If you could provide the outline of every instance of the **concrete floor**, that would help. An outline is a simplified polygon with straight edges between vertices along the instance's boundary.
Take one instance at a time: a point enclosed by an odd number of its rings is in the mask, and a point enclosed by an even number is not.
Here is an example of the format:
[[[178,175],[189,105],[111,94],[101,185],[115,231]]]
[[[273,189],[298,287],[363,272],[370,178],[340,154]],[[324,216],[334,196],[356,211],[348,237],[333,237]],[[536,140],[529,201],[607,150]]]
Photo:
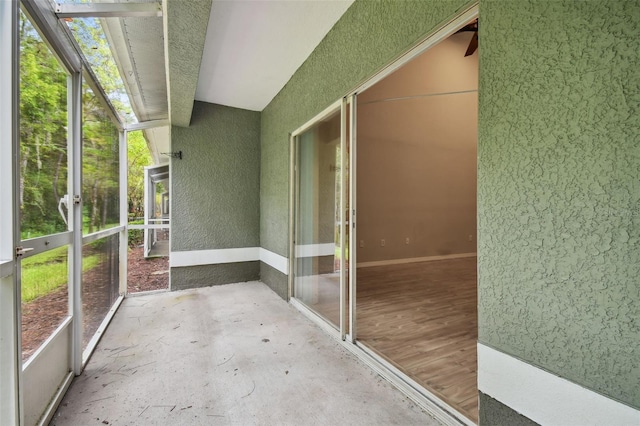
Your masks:
[[[82,374],[75,379],[52,421],[51,425],[146,425],[150,424],[211,425],[235,424],[240,425],[435,425],[439,423],[365,366],[333,339],[261,283],[251,282],[206,288],[126,298]]]

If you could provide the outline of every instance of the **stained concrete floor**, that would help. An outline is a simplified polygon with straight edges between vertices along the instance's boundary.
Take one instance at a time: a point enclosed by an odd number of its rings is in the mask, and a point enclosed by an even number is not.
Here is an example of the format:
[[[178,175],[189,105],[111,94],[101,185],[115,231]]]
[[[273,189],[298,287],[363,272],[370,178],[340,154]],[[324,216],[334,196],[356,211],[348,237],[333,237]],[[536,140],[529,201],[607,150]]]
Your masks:
[[[339,425],[435,425],[439,423],[360,362],[338,343],[260,282],[251,282],[126,298],[81,376],[75,379],[52,420],[51,425]]]

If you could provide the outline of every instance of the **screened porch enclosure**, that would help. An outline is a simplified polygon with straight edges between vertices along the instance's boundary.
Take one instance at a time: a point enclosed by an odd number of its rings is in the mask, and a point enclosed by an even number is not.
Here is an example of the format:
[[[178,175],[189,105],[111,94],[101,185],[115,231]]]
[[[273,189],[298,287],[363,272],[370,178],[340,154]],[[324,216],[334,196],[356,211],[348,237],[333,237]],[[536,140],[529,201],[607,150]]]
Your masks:
[[[155,257],[169,256],[169,231],[170,227],[169,196],[169,165],[161,165],[159,166],[151,166],[145,167],[145,186],[144,190],[145,194],[144,223],[144,258]]]
[[[144,103],[153,101],[153,96],[131,96],[141,90],[134,81],[120,78],[120,73],[143,65],[127,63],[122,57],[115,63],[114,52],[127,34],[121,18],[132,24],[131,10],[126,6],[110,18],[74,14],[72,18],[61,18],[47,1],[5,1],[0,4],[0,77],[0,121],[3,127],[0,195],[5,202],[0,213],[1,240],[0,329],[2,344],[0,348],[0,424],[47,424],[74,376],[82,371],[127,291],[128,218],[128,133],[143,129],[148,144],[154,147],[154,128],[167,125],[166,86],[159,84],[159,98],[165,97],[165,107]],[[149,174],[151,225],[153,229],[148,238],[150,254],[168,254],[168,206],[167,165]],[[151,19],[161,20],[156,14]]]

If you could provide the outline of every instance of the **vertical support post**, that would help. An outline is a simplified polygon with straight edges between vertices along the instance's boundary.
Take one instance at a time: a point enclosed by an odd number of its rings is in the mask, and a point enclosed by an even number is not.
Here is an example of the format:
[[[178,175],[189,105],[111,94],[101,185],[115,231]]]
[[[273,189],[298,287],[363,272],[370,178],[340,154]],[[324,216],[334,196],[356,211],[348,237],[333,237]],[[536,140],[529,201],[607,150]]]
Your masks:
[[[357,100],[357,95],[355,94],[350,97],[349,136],[350,134],[349,178],[350,215],[349,259],[349,319],[350,323],[349,328],[349,340],[355,343],[357,334],[356,321],[356,288],[357,266],[357,239],[356,216],[356,185],[357,171],[356,167],[357,137],[356,133],[357,123],[357,110],[356,106]]]
[[[120,225],[125,228],[120,232],[119,257],[119,294],[127,294],[127,277],[128,271],[127,267],[128,245],[128,201],[127,197],[128,181],[128,132],[125,130],[119,132],[119,181],[120,189],[119,193],[120,211]]]
[[[289,155],[290,153],[289,169],[289,232],[288,281],[288,301],[294,296],[295,262],[295,205],[296,199],[295,192],[297,187],[296,178],[296,149],[295,142],[296,138],[290,134],[289,137]]]
[[[82,289],[82,238],[83,234],[82,223],[82,146],[82,72],[74,72],[68,79],[68,159],[69,177],[68,181],[69,205],[69,228],[72,233],[72,244],[69,250],[69,277],[70,289],[69,296],[70,312],[73,318],[72,337],[72,370],[77,377],[82,371],[82,338],[83,334]]]
[[[15,249],[19,241],[19,204],[18,191],[19,129],[19,5],[17,0],[0,2],[0,126],[3,130],[0,134],[0,196],[3,206],[0,210],[0,261],[4,265],[0,270],[7,272],[0,274],[0,424],[21,425],[21,393],[20,388],[21,370],[20,313],[20,280],[18,263],[15,259]]]
[[[347,187],[345,184],[346,180],[347,166],[347,118],[347,110],[348,106],[346,98],[342,98],[341,108],[340,135],[340,211],[340,292],[340,327],[341,339],[345,341],[347,333],[347,307],[348,275],[346,271],[347,264],[346,259],[347,248],[345,247],[346,243],[346,235],[347,229],[346,224],[348,221],[349,216],[346,211],[347,205],[346,191]]]
[[[143,244],[143,253],[146,258],[151,248],[149,241],[149,231],[148,227],[149,223],[149,218],[151,214],[151,207],[150,203],[152,202],[151,194],[152,188],[149,175],[149,166],[144,166],[144,206],[143,210],[144,222],[145,227],[144,228],[143,235],[144,239]]]

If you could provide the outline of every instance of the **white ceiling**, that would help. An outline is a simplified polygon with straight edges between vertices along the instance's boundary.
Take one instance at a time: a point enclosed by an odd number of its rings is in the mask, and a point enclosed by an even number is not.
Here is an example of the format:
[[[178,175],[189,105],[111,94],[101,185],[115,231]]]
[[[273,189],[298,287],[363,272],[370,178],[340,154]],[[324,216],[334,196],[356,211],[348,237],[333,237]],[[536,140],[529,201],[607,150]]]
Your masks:
[[[200,72],[195,96],[197,100],[256,111],[262,111],[282,88],[351,4],[354,0],[240,0],[222,1],[214,0],[211,9]]]

